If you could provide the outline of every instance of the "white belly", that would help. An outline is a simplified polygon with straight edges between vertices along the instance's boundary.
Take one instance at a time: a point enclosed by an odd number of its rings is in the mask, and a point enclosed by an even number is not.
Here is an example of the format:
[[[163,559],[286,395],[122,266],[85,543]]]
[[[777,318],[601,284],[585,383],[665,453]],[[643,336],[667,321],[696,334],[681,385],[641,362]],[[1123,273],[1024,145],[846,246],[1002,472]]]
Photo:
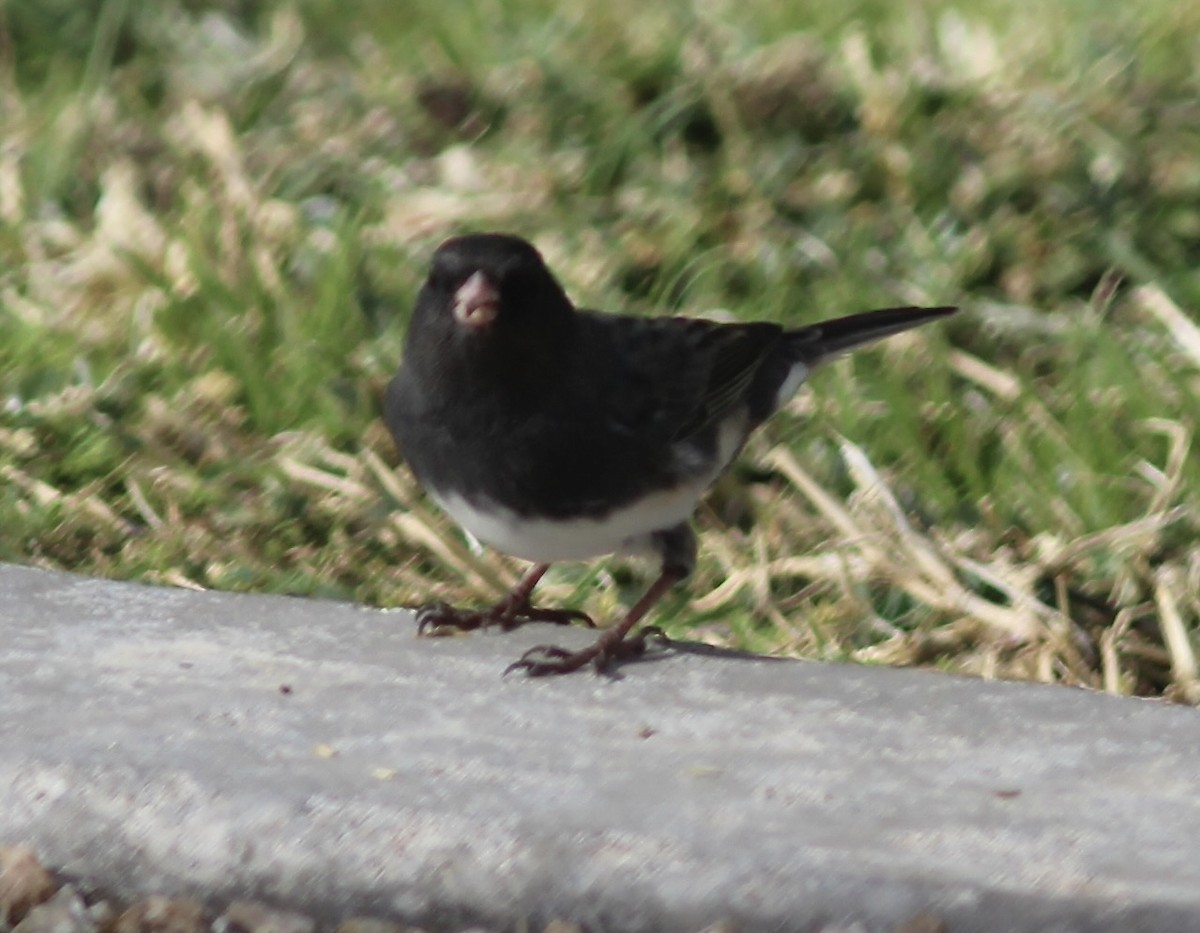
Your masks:
[[[522,517],[498,505],[476,506],[459,496],[432,494],[436,501],[454,520],[478,540],[504,553],[535,562],[587,559],[611,553],[642,553],[649,549],[649,534],[677,525],[690,517],[708,483],[697,482],[665,492],[658,493],[598,518],[551,519]]]

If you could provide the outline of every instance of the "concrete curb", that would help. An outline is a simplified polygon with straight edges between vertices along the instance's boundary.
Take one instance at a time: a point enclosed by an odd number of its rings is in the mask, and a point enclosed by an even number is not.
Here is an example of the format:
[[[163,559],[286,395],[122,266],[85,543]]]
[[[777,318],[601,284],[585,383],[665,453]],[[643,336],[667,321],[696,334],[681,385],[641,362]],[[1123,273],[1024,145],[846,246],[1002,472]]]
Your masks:
[[[724,920],[735,930],[894,929],[918,916],[953,930],[1200,930],[1200,718],[1195,710],[1053,687],[972,681],[932,673],[729,657],[684,648],[624,668],[618,681],[586,675],[544,680],[499,676],[507,663],[536,642],[582,645],[590,633],[544,626],[459,638],[417,639],[409,616],[311,600],[194,592],[111,582],[0,565],[0,844],[32,843],[49,865],[121,897],[191,893],[210,903],[248,897],[307,912],[326,924],[365,913],[450,930],[475,922],[510,929],[567,917],[595,931],[695,931]]]

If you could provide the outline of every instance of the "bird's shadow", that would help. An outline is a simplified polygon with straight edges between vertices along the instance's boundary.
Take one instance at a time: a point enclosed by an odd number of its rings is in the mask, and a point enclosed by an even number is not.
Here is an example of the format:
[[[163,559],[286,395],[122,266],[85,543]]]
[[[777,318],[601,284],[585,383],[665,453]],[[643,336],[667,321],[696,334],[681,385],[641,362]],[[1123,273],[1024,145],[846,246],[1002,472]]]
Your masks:
[[[703,642],[677,639],[661,636],[653,640],[661,650],[654,652],[655,659],[665,659],[674,653],[739,660],[780,662],[792,659],[756,653],[744,650],[717,646]]]
[[[754,653],[748,651],[711,645],[703,642],[676,639],[663,635],[652,635],[647,638],[647,647],[645,651],[635,656],[623,659],[608,670],[601,672],[601,676],[614,680],[622,679],[621,669],[628,666],[663,663],[678,655],[690,655],[731,660],[762,662],[784,662],[792,659]]]

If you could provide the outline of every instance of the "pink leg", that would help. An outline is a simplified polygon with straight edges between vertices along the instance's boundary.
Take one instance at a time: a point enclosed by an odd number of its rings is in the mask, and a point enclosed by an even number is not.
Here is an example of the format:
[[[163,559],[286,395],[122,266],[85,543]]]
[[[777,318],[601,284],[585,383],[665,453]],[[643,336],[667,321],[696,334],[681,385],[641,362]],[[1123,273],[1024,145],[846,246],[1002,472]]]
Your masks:
[[[592,662],[601,673],[614,661],[644,653],[646,636],[653,633],[662,634],[654,627],[649,627],[628,638],[629,633],[666,592],[686,576],[686,570],[665,568],[659,577],[641,598],[628,612],[619,624],[607,630],[589,647],[573,652],[554,645],[542,645],[532,648],[506,669],[505,674],[522,668],[531,676],[541,676],[570,673]]]
[[[419,634],[447,634],[452,631],[467,631],[498,626],[507,632],[531,621],[543,621],[558,624],[568,624],[574,621],[581,621],[594,628],[594,624],[588,615],[579,610],[539,608],[529,604],[532,591],[549,568],[548,563],[534,565],[521,579],[507,597],[488,610],[465,610],[441,604],[421,608],[417,615]]]

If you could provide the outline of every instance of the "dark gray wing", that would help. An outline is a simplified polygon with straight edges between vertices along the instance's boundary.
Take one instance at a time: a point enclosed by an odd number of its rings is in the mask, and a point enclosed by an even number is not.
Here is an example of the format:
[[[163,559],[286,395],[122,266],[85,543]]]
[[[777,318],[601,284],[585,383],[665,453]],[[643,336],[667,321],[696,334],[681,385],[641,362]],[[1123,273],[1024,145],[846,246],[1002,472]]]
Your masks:
[[[606,315],[598,312],[582,312],[582,321],[588,333],[582,343],[589,352],[605,356],[612,363],[603,367],[586,367],[592,372],[602,369],[614,375],[606,390],[609,425],[622,432],[662,441],[684,440],[705,430],[744,403],[747,392],[760,366],[780,341],[783,328],[773,323],[728,324],[689,318],[635,318]]]

